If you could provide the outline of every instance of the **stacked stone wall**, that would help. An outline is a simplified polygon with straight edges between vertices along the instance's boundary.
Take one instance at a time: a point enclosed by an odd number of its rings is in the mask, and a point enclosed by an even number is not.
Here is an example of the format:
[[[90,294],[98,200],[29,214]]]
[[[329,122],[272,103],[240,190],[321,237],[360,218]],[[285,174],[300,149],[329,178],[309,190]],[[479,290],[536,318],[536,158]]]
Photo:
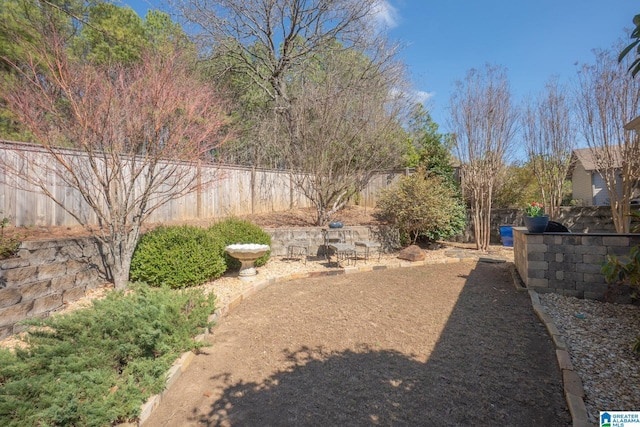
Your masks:
[[[67,304],[84,296],[87,290],[98,287],[106,282],[106,271],[96,241],[91,238],[32,241],[23,242],[20,246],[16,257],[0,261],[0,339],[17,332],[22,329],[18,322],[27,318],[44,317],[62,309]]]

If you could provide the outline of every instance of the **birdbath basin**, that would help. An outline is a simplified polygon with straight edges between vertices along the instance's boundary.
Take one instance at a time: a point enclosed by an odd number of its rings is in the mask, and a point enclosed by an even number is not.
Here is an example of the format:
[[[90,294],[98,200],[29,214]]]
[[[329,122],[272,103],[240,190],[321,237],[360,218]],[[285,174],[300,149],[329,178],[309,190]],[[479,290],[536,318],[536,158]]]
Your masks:
[[[240,279],[254,276],[257,274],[254,264],[256,260],[265,254],[270,250],[270,246],[262,244],[233,244],[225,247],[225,251],[231,256],[237,259],[241,262],[241,266],[239,275]]]

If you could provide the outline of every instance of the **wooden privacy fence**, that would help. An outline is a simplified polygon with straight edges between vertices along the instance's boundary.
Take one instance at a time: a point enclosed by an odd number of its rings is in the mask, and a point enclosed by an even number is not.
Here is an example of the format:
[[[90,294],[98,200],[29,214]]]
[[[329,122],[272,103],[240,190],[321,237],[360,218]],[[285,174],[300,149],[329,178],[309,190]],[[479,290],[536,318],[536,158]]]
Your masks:
[[[197,173],[215,178],[212,184],[199,187],[185,196],[169,201],[151,214],[148,222],[155,223],[192,220],[288,210],[289,209],[310,207],[311,203],[294,184],[294,173],[289,171],[211,164],[202,164],[197,167]],[[15,226],[68,226],[79,225],[75,219],[26,177],[27,173],[42,174],[47,176],[47,189],[66,206],[71,206],[90,224],[97,224],[97,218],[78,191],[54,173],[48,173],[43,167],[47,162],[47,153],[39,145],[0,141],[0,219],[7,216]],[[368,185],[360,194],[357,200],[360,205],[374,208],[381,189],[386,188],[408,171],[402,170],[377,173],[370,181]],[[81,157],[83,153],[70,151],[66,153]],[[179,166],[194,168],[193,164]]]

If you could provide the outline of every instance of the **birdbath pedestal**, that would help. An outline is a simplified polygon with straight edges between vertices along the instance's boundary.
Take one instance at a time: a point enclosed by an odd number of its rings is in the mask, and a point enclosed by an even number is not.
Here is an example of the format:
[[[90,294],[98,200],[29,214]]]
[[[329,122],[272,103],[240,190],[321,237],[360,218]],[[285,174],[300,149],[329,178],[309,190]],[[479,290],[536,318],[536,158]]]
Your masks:
[[[265,254],[270,250],[270,246],[261,244],[233,244],[225,247],[225,251],[232,257],[237,259],[241,262],[241,266],[239,274],[239,279],[244,279],[251,278],[257,274],[254,264],[256,260]]]

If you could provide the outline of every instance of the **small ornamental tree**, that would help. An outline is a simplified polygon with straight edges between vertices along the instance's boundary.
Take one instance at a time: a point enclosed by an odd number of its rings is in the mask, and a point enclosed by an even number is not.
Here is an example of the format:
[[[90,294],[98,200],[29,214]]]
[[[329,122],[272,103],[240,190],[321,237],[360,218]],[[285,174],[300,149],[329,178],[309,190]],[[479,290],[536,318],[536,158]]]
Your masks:
[[[407,234],[412,244],[420,237],[424,237],[431,241],[449,238],[461,233],[466,224],[466,214],[465,207],[454,186],[441,177],[427,174],[424,169],[419,168],[413,175],[402,177],[396,185],[384,191],[377,206],[380,216],[398,227],[401,233]]]
[[[82,224],[91,230],[102,247],[105,263],[117,290],[127,287],[131,260],[143,224],[151,213],[169,201],[181,197],[214,178],[202,177],[196,166],[222,141],[221,133],[227,121],[223,106],[214,88],[201,81],[193,55],[176,50],[166,55],[150,52],[142,53],[141,61],[130,64],[97,65],[70,57],[64,39],[53,30],[43,43],[22,42],[28,45],[21,58],[0,58],[15,71],[9,78],[0,80],[0,97],[40,145],[41,156],[28,156],[25,150],[16,149],[0,161],[8,179],[17,182],[21,179],[38,188]],[[70,204],[49,185],[54,178],[81,194],[84,205]],[[97,218],[98,227],[93,229],[86,208]]]

